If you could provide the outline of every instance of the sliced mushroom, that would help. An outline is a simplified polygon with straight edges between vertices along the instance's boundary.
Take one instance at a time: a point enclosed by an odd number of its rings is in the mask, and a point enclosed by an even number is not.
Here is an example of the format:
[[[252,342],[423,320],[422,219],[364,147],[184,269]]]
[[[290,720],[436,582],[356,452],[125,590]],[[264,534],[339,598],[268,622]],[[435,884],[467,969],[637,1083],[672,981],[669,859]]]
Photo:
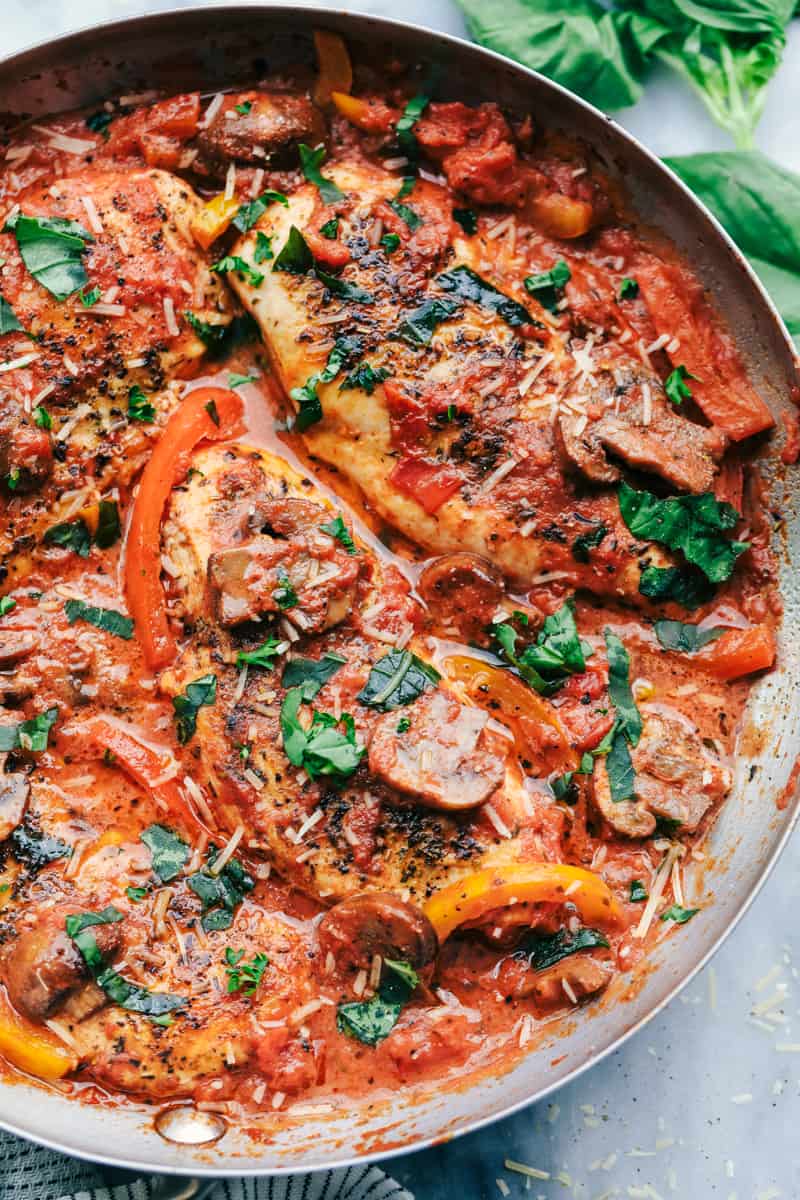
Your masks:
[[[540,1005],[550,1007],[560,1006],[569,1001],[580,1000],[598,993],[610,982],[614,971],[613,962],[593,955],[581,953],[569,957],[541,972],[529,971],[522,991],[516,994],[531,997]]]
[[[37,635],[32,632],[22,630],[0,634],[0,669],[13,667],[35,650],[39,644]]]
[[[503,576],[491,562],[475,554],[460,552],[436,558],[425,567],[419,579],[418,590],[426,604],[432,625],[449,633],[456,631],[465,642],[481,641],[504,595]]]
[[[703,746],[697,733],[681,721],[656,714],[646,716],[640,743],[630,752],[635,774],[635,799],[615,803],[612,799],[605,759],[597,757],[592,778],[594,802],[604,817],[617,832],[632,838],[648,837],[655,831],[657,819],[662,818],[678,823],[682,831],[693,832],[711,806],[724,798],[731,786],[731,772],[717,761]]]
[[[292,143],[309,138],[316,126],[315,111],[309,97],[281,92],[249,91],[226,96],[210,124],[198,134],[197,144],[202,154],[212,160],[229,159],[263,165],[270,154]]]
[[[427,693],[403,711],[409,726],[398,733],[399,712],[389,712],[379,719],[374,728],[369,749],[369,767],[371,772],[392,786],[431,807],[451,811],[474,808],[486,801],[504,781],[506,765],[506,742],[487,728],[488,716],[483,710],[462,705],[452,696],[439,689]]]
[[[319,946],[324,956],[330,953],[340,971],[365,969],[369,970],[376,955],[382,958],[409,963],[418,972],[432,963],[438,952],[438,940],[432,924],[420,909],[389,892],[369,892],[346,899],[329,910],[321,920],[318,929]]]
[[[568,407],[563,407],[558,420],[558,431],[565,456],[588,478],[598,483],[613,483],[621,478],[621,471],[607,456],[607,450],[632,467],[657,474],[681,490],[696,493],[709,491],[714,481],[715,465],[724,452],[727,440],[720,430],[697,425],[672,407],[657,376],[643,368],[627,367],[612,369],[602,369],[597,372],[586,415],[576,413]],[[579,394],[585,399],[586,385],[582,382]]]
[[[18,772],[4,773],[4,768],[6,756],[1,756],[0,761],[0,842],[8,838],[21,822],[25,812],[30,792],[30,784],[26,776]]]

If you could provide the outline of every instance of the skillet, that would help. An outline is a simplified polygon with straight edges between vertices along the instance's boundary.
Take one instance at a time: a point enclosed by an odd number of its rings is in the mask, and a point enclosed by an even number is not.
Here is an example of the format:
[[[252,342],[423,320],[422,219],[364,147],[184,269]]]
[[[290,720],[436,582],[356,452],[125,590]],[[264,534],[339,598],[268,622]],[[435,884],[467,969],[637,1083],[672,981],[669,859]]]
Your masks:
[[[792,770],[800,750],[800,597],[795,579],[795,560],[800,558],[799,487],[779,461],[781,436],[776,435],[761,455],[772,507],[785,518],[775,535],[785,613],[780,633],[778,667],[751,691],[737,755],[734,788],[706,845],[711,865],[694,882],[695,895],[707,906],[703,918],[651,952],[639,972],[620,976],[602,1004],[582,1010],[579,1022],[558,1021],[530,1054],[507,1073],[443,1094],[422,1091],[394,1098],[391,1104],[362,1102],[343,1119],[297,1118],[265,1144],[230,1128],[214,1143],[169,1142],[156,1131],[153,1110],[128,1104],[119,1109],[86,1105],[52,1090],[22,1082],[0,1083],[0,1126],[58,1150],[113,1165],[162,1174],[191,1172],[194,1176],[283,1174],[366,1161],[405,1152],[476,1129],[539,1099],[604,1057],[660,1010],[707,961],[746,910],[780,854],[800,810]],[[475,46],[402,23],[327,9],[248,5],[179,10],[98,26],[42,44],[0,61],[0,120],[35,117],[154,87],[212,92],[298,60],[313,63],[312,27],[340,32],[352,45],[440,67],[440,95],[475,103],[486,99],[536,115],[546,124],[590,142],[612,176],[620,179],[643,220],[668,235],[694,264],[737,340],[752,378],[776,416],[791,406],[790,389],[798,383],[792,343],[764,290],[722,229],[672,173],[606,116],[547,79]]]

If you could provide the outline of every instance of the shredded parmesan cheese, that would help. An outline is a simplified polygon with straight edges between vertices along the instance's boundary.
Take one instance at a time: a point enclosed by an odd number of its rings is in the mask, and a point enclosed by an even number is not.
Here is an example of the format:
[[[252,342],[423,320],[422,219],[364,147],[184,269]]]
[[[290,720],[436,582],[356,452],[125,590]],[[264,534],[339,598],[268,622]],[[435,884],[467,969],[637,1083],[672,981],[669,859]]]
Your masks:
[[[241,840],[245,832],[245,828],[243,824],[239,824],[228,842],[209,870],[212,875],[218,876],[233,855]]]
[[[163,300],[163,310],[168,334],[173,337],[178,336],[180,332],[175,313],[174,303],[171,297],[166,296]]]

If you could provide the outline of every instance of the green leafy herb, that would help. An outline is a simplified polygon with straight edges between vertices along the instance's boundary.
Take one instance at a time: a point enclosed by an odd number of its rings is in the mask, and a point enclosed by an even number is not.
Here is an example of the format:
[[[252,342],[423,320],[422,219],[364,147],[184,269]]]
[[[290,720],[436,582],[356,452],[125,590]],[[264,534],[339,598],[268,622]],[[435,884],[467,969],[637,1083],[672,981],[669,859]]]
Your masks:
[[[37,427],[48,430],[52,429],[52,419],[49,413],[43,406],[39,405],[33,411],[34,420]]]
[[[5,481],[10,490],[14,491],[18,486],[22,473],[20,467],[13,467],[10,472],[5,476]]]
[[[255,382],[260,376],[256,374],[246,375],[239,373],[230,373],[228,376],[228,387],[234,388]]]
[[[334,295],[342,299],[364,304],[374,304],[374,295],[357,285],[344,280],[326,271],[317,265],[315,269],[315,273],[320,282]]]
[[[296,226],[292,225],[286,241],[274,261],[273,266],[273,271],[302,275],[310,271],[314,264],[313,255],[302,234]]]
[[[228,333],[228,326],[224,324],[212,324],[204,321],[188,309],[184,314],[191,328],[200,339],[209,349],[220,352]]]
[[[558,307],[564,288],[571,277],[570,269],[564,260],[558,260],[550,270],[530,276],[525,278],[525,286],[528,292],[536,298],[542,306],[554,313],[558,311]]]
[[[388,204],[407,226],[413,232],[423,224],[422,219],[414,209],[407,205],[397,198],[388,200]]]
[[[715,626],[702,629],[695,625],[687,624],[674,620],[657,620],[654,626],[655,632],[659,642],[664,649],[686,653],[694,653],[707,644],[721,637],[726,631],[724,627]]]
[[[288,198],[282,193],[271,190],[266,190],[253,200],[242,204],[232,222],[233,226],[242,232],[247,232],[254,226],[270,205],[276,202],[288,207]]]
[[[227,356],[237,347],[256,340],[258,336],[258,328],[253,318],[248,314],[237,315],[230,322],[213,324],[205,322],[187,309],[184,314],[191,328],[206,347],[210,360],[218,360]]]
[[[301,656],[293,657],[285,666],[281,682],[283,687],[287,689],[301,687],[304,701],[310,701],[347,660],[339,655],[329,652],[324,654],[318,659],[305,658]]]
[[[12,307],[5,298],[0,295],[0,336],[17,331],[24,332],[21,324],[13,311]]]
[[[121,526],[118,506],[116,501],[101,500],[98,505],[98,521],[94,536],[95,543],[99,549],[108,549],[119,540],[121,533]]]
[[[254,270],[246,260],[237,255],[226,255],[210,267],[211,271],[221,274],[226,274],[230,272],[235,272],[251,286],[256,289],[263,283],[264,277],[263,273]]]
[[[79,518],[74,521],[57,524],[46,530],[44,534],[44,541],[50,544],[59,546],[69,550],[84,558],[88,557],[91,545],[91,537],[88,529],[83,519]]]
[[[286,694],[281,709],[280,720],[284,750],[290,762],[306,771],[310,778],[329,776],[337,780],[344,780],[356,770],[367,749],[356,742],[354,722],[347,713],[338,720],[329,714],[313,710],[311,726],[307,730],[298,720],[298,712],[305,699],[305,686],[291,688]]]
[[[592,652],[590,645],[580,640],[575,623],[573,603],[569,600],[556,612],[547,617],[535,643],[525,647],[521,654],[517,654],[516,645],[519,635],[509,622],[501,622],[493,625],[492,632],[503,657],[516,668],[523,679],[540,694],[552,695],[570,675],[582,673],[586,668],[585,660]]]
[[[257,953],[249,963],[243,962],[244,950],[236,951],[228,946],[225,951],[226,973],[228,977],[227,992],[233,993],[241,990],[244,996],[251,996],[255,993],[269,962],[268,956],[263,953]]]
[[[577,562],[585,564],[590,561],[590,550],[596,548],[601,544],[608,532],[607,526],[601,523],[589,530],[577,536],[572,543],[571,550],[572,556]]]
[[[660,921],[672,921],[678,924],[685,924],[695,915],[700,911],[698,908],[686,908],[678,904],[674,904],[660,915]]]
[[[634,903],[643,902],[648,899],[648,893],[641,880],[634,880],[630,882],[629,895],[629,900]]]
[[[573,932],[563,928],[552,935],[537,935],[532,933],[526,936],[521,945],[512,956],[519,961],[525,961],[532,970],[541,971],[549,968],[565,958],[582,950],[596,948],[609,948],[609,943],[603,934],[594,929],[583,927]]]
[[[407,314],[398,326],[398,336],[411,345],[421,347],[429,345],[436,329],[439,324],[450,319],[461,311],[461,306],[455,301],[435,298],[426,300]]]
[[[441,677],[437,670],[406,649],[393,648],[372,666],[368,679],[356,698],[361,704],[385,712],[399,708],[416,700],[427,690],[435,688]]]
[[[443,290],[456,296],[460,299],[472,302],[495,313],[512,327],[535,324],[533,319],[525,307],[489,284],[468,266],[460,265],[451,270],[439,275],[436,281]]]
[[[338,236],[340,223],[338,218],[334,217],[325,222],[320,228],[320,235],[329,240],[336,240]]]
[[[368,362],[361,362],[345,378],[339,387],[339,391],[357,389],[362,390],[370,396],[374,393],[375,388],[391,376],[391,372],[385,367],[373,368]]]
[[[373,1047],[387,1037],[396,1024],[403,1007],[410,998],[419,981],[418,973],[407,963],[384,958],[385,969],[378,992],[367,1001],[341,1003],[337,1010],[337,1027],[340,1032]]]
[[[694,567],[683,568],[679,567],[660,568],[648,565],[641,573],[639,587],[640,593],[649,599],[658,602],[672,601],[691,611],[710,601],[715,593],[715,586],[708,581],[703,572]]]
[[[356,555],[358,551],[351,535],[341,514],[339,514],[329,522],[321,524],[320,529],[336,539],[345,549],[349,555]]]
[[[172,830],[163,825],[157,823],[151,825],[141,833],[140,839],[151,851],[153,871],[162,883],[167,883],[179,876],[189,857],[189,846]]]
[[[108,128],[113,119],[112,113],[103,110],[100,110],[88,116],[84,122],[87,128],[93,132],[100,132],[106,140],[108,137]]]
[[[0,599],[0,617],[3,617],[13,610],[16,606],[16,600],[9,596],[2,596]]]
[[[354,357],[361,353],[362,341],[356,336],[344,336],[336,339],[327,359],[325,367],[320,371],[311,375],[304,385],[291,390],[290,397],[299,407],[296,422],[297,429],[302,432],[322,419],[323,414],[322,405],[317,390],[318,384],[332,382]]]
[[[682,404],[683,400],[692,397],[691,390],[685,380],[690,379],[696,379],[696,377],[690,374],[685,366],[680,364],[669,374],[665,381],[664,386],[667,397],[676,406]]]
[[[278,639],[271,636],[255,650],[250,652],[240,651],[237,655],[236,665],[239,670],[248,665],[266,670],[270,670],[275,666],[275,661],[281,652],[278,648],[281,644]]]
[[[272,237],[259,230],[256,234],[256,241],[253,258],[256,264],[271,260],[274,256],[272,248]]]
[[[134,903],[138,903],[145,899],[149,893],[147,887],[129,886],[125,889],[127,897]]]
[[[477,232],[478,224],[477,214],[472,209],[466,208],[453,208],[453,218],[459,224],[466,234],[473,235]]]
[[[297,594],[286,571],[282,568],[278,574],[279,585],[273,591],[272,595],[281,610],[285,611],[297,606],[299,599]]]
[[[130,640],[133,636],[134,624],[132,620],[117,611],[98,607],[90,605],[79,599],[68,599],[65,604],[65,610],[69,623],[73,624],[80,620],[92,625],[99,629],[126,640]]]
[[[407,157],[413,164],[419,156],[419,147],[414,131],[415,124],[423,114],[429,103],[429,97],[418,93],[406,105],[395,129],[398,145],[403,155]]]
[[[176,734],[180,744],[187,744],[194,735],[199,711],[201,707],[214,705],[216,699],[217,679],[214,674],[208,674],[195,680],[188,685],[185,692],[173,698],[174,718],[176,722]]]
[[[213,868],[219,853],[214,845],[208,847],[206,868],[188,877],[187,882],[189,887],[201,901],[202,909],[201,925],[204,931],[209,932],[227,929],[232,925],[235,911],[246,895],[255,889],[255,881],[236,858],[231,858],[219,873],[214,873]]]
[[[32,718],[16,724],[0,725],[0,754],[16,749],[32,752],[41,752],[47,748],[49,732],[57,720],[59,711],[57,707],[53,707]]]
[[[406,717],[402,717],[398,722],[396,728],[396,733],[401,734],[407,732],[410,727],[410,720]]]
[[[594,765],[594,756],[590,753],[584,753],[582,757],[578,768],[564,773],[551,781],[551,787],[556,800],[562,800],[569,804],[575,804],[579,796],[578,790],[573,777],[579,775],[589,775],[593,773]]]
[[[94,241],[93,236],[76,222],[57,217],[33,217],[18,213],[7,222],[3,229],[14,233],[23,262],[30,274],[58,300],[62,301],[75,292],[85,287],[88,281],[82,258],[88,243]]]
[[[639,293],[639,285],[636,279],[631,277],[626,277],[621,280],[619,291],[619,300],[627,300],[636,298]]]
[[[301,142],[298,147],[303,174],[308,181],[316,186],[324,204],[333,204],[344,198],[343,194],[334,182],[321,174],[320,168],[326,157],[326,148],[322,145],[312,149]]]
[[[380,244],[387,255],[394,253],[400,245],[400,236],[394,233],[390,233],[382,236],[380,240]]]
[[[111,967],[106,966],[103,957],[91,928],[100,925],[115,923],[123,919],[123,915],[111,905],[100,912],[86,912],[68,916],[65,922],[66,931],[80,952],[96,983],[105,993],[111,1001],[128,1010],[161,1020],[167,1014],[186,1007],[188,1002],[185,998],[167,993],[155,992],[129,982]]]
[[[99,287],[96,286],[88,291],[81,290],[77,295],[83,307],[90,308],[94,306],[100,299],[101,291]]]
[[[248,115],[252,107],[252,101],[246,100],[235,105],[235,111],[241,115]]]
[[[609,676],[608,689],[611,702],[616,712],[618,728],[628,742],[634,747],[638,744],[642,730],[642,719],[632,693],[629,676],[630,670],[630,661],[628,653],[620,638],[610,630],[606,628],[605,633]]]
[[[626,525],[635,537],[658,542],[674,550],[682,551],[687,561],[701,569],[711,583],[722,583],[730,577],[737,559],[748,547],[748,543],[730,541],[722,535],[734,528],[740,519],[735,509],[726,502],[720,502],[710,493],[661,499],[648,492],[635,490],[622,482],[619,491],[620,510]]]
[[[53,862],[72,856],[72,848],[57,837],[44,833],[23,822],[11,833],[10,840],[14,857],[27,866],[30,871],[34,873]]]
[[[156,414],[156,408],[138,385],[134,385],[128,392],[128,419],[148,423],[154,421]]]

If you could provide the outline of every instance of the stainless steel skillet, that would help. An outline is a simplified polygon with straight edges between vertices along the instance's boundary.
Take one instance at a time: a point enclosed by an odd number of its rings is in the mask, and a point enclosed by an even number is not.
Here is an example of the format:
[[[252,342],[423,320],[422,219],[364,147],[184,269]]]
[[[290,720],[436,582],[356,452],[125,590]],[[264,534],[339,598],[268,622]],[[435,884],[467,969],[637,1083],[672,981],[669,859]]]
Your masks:
[[[777,538],[785,611],[778,669],[756,687],[747,710],[733,792],[711,837],[712,868],[698,881],[695,896],[710,901],[700,918],[661,945],[638,979],[620,978],[603,1004],[559,1025],[515,1070],[444,1095],[438,1089],[393,1097],[391,1103],[354,1105],[346,1118],[330,1121],[321,1116],[289,1118],[279,1134],[260,1144],[231,1129],[213,1146],[174,1145],[154,1131],[152,1110],[98,1108],[25,1083],[0,1084],[0,1126],[71,1154],[149,1172],[207,1175],[289,1173],[387,1156],[472,1130],[541,1097],[603,1057],[665,1005],[712,954],[749,905],[773,865],[797,817],[800,801],[789,779],[800,746],[800,590],[795,580],[795,561],[800,565],[800,521],[797,478],[780,466],[778,434],[763,452],[773,507],[786,517]],[[642,217],[671,237],[693,262],[738,339],[754,381],[776,413],[790,407],[789,390],[797,381],[793,347],[762,287],[716,222],[660,162],[604,115],[548,80],[474,46],[400,23],[333,10],[251,5],[181,10],[95,27],[27,50],[0,62],[0,113],[38,116],[156,87],[213,91],[299,60],[313,63],[312,26],[335,30],[376,57],[386,49],[411,61],[440,64],[442,95],[471,102],[490,98],[591,142],[612,175],[621,179]]]

